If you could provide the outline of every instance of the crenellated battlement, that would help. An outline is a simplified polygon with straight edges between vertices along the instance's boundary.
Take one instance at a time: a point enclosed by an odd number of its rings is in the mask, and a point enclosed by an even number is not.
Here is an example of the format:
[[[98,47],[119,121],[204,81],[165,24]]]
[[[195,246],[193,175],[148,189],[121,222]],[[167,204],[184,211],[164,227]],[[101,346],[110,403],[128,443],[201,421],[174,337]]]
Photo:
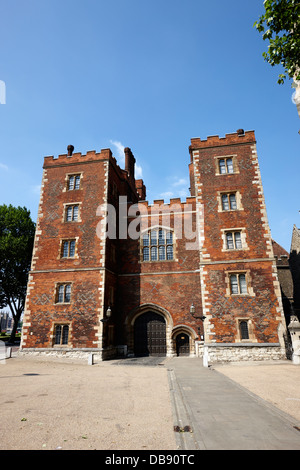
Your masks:
[[[193,209],[195,210],[196,198],[192,196],[186,198],[186,201],[181,201],[181,198],[171,198],[169,203],[165,202],[164,199],[154,200],[152,204],[147,201],[139,201],[139,206],[142,205],[147,209],[151,209],[152,212],[156,210],[163,212],[168,212],[176,210],[179,210],[183,212],[187,209],[190,209],[192,204]]]
[[[255,143],[256,141],[255,136],[255,132],[251,130],[252,131],[245,131],[242,129],[238,129],[236,133],[225,134],[225,137],[220,137],[217,135],[208,136],[206,139],[202,140],[199,138],[192,138],[190,148],[191,150],[205,148],[222,146],[242,144],[251,143]]]
[[[112,158],[115,160],[110,149],[101,149],[100,153],[94,150],[88,151],[84,155],[80,152],[73,153],[69,148],[73,146],[68,146],[68,153],[59,155],[57,158],[53,156],[48,156],[44,157],[44,168],[49,167],[60,165],[67,165],[81,163],[96,161],[106,160]]]

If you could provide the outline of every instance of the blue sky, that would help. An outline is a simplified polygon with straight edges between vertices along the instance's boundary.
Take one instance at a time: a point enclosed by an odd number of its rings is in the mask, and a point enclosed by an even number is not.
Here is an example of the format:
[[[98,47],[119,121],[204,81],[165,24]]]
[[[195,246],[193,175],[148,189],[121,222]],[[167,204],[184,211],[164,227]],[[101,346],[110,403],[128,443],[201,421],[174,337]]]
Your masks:
[[[292,96],[291,80],[282,85],[277,84],[278,67],[272,68],[261,57],[267,45],[252,25],[264,11],[262,0],[217,0],[208,2],[199,0],[0,0],[1,14],[0,45],[0,78],[6,86],[6,104],[0,104],[0,203],[26,206],[36,221],[44,156],[66,153],[67,145],[72,144],[79,153],[111,147],[121,167],[124,163],[120,152],[125,145],[131,148],[137,160],[137,177],[142,177],[147,186],[147,200],[182,196],[183,201],[189,193],[188,168],[190,139],[196,137],[203,139],[210,135],[223,136],[238,129],[255,130],[268,216],[273,238],[289,252],[293,225],[299,226],[299,137],[300,121]]]

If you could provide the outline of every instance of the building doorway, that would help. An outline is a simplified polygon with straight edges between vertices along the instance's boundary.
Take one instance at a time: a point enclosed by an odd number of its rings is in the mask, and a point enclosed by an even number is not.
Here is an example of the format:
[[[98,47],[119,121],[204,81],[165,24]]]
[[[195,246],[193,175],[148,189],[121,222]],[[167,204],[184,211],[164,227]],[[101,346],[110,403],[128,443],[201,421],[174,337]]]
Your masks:
[[[138,316],[134,324],[134,352],[135,356],[166,356],[166,323],[163,316],[150,311]]]
[[[189,335],[185,333],[179,333],[176,337],[176,350],[177,356],[189,356],[190,354],[190,346]]]

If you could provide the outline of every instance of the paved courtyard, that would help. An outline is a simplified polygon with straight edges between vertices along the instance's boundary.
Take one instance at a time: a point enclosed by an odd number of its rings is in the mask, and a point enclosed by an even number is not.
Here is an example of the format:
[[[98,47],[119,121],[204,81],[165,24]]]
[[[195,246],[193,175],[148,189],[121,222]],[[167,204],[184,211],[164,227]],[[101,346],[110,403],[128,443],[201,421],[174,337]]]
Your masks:
[[[0,449],[13,450],[53,450],[57,449],[72,450],[96,450],[165,449],[176,449],[167,372],[164,367],[132,367],[106,362],[89,366],[85,363],[70,363],[13,357],[0,366],[1,391],[0,396],[1,418]]]
[[[300,368],[287,361],[276,363],[253,363],[222,365],[204,368],[199,358],[135,358],[102,362],[91,365],[86,362],[75,362],[19,356],[14,353],[12,358],[0,361],[0,405],[1,417],[0,450],[150,450],[163,451],[217,449],[300,449]],[[176,432],[176,428],[181,430],[185,428],[193,432]]]

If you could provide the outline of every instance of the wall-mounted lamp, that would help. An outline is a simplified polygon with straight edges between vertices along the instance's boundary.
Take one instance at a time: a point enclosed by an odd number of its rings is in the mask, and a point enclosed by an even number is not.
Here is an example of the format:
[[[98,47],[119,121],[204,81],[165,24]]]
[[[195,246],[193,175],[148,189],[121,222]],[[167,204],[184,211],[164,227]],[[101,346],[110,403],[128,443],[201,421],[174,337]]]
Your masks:
[[[112,312],[111,308],[109,305],[106,311],[105,317],[100,320],[102,322],[107,322],[111,316]]]
[[[190,314],[196,319],[200,319],[203,323],[206,317],[204,315],[202,316],[196,316],[195,314],[196,310],[194,304],[192,303],[190,307]],[[201,339],[202,340],[204,339],[204,335],[201,335],[200,332],[200,327],[198,327],[198,332]]]
[[[194,315],[195,313],[195,307],[193,303],[192,304],[190,307],[190,311],[191,315]]]
[[[109,318],[111,317],[112,311],[110,306],[108,306],[106,313],[106,317]]]
[[[199,320],[204,321],[206,317],[204,316],[195,316],[195,307],[193,303],[192,304],[190,307],[190,314],[196,319],[201,319]]]

